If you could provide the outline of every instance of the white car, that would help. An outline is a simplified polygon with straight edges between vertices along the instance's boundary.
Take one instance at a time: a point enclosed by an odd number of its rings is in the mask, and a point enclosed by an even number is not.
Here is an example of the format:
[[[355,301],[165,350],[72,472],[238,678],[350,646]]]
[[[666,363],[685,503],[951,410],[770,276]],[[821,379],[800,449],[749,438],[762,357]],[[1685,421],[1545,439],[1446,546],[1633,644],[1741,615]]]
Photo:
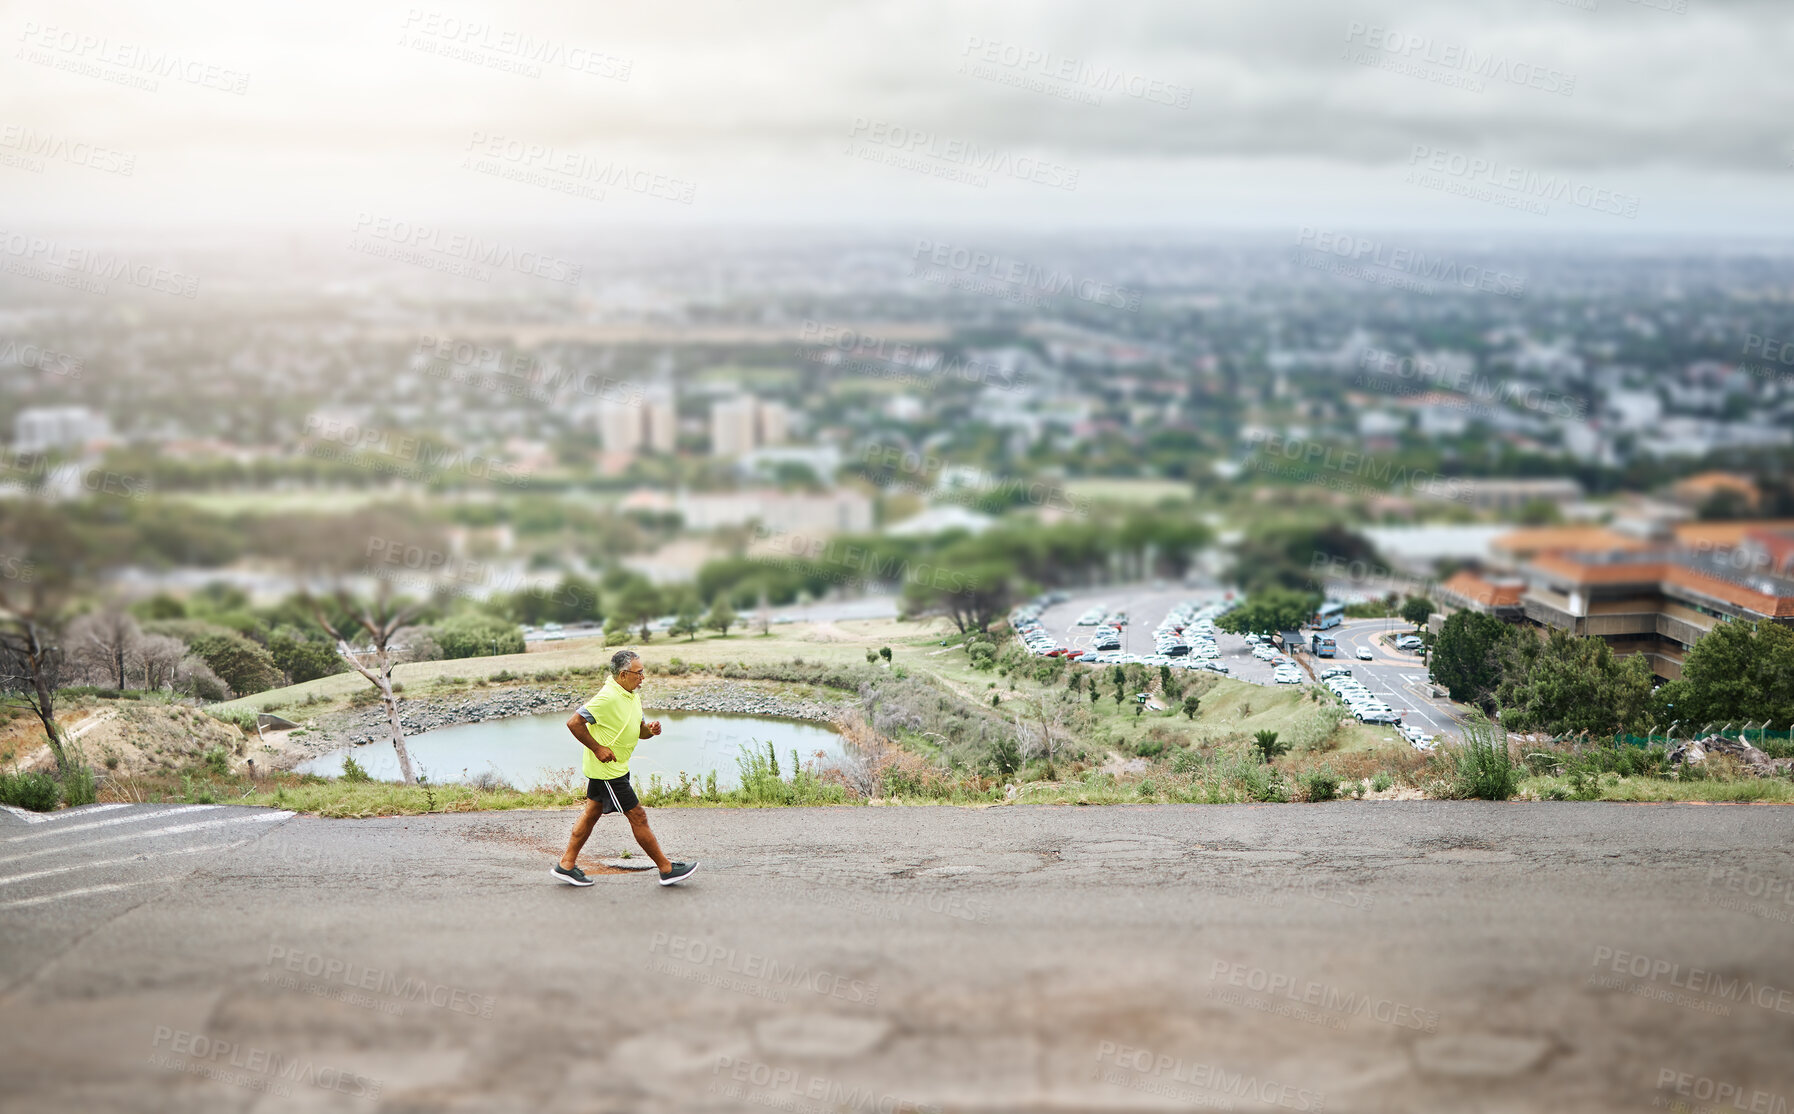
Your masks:
[[[1364,661],[1369,661],[1374,660],[1373,655],[1370,649],[1366,647],[1359,647],[1356,651],[1356,659]]]

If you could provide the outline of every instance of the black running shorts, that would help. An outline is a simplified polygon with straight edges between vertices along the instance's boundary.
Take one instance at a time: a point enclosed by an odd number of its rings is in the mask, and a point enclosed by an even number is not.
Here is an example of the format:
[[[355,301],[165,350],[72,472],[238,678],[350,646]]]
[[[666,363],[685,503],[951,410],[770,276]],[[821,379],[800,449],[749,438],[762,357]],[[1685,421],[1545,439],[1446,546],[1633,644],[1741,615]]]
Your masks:
[[[625,813],[640,805],[627,773],[617,779],[588,779],[587,798],[600,803],[600,815],[613,812]]]

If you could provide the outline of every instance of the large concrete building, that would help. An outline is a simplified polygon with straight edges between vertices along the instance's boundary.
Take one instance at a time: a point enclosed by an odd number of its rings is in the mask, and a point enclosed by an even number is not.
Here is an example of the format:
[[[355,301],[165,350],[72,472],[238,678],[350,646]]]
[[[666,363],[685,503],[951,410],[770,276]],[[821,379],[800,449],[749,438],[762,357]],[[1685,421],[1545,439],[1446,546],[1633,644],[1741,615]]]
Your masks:
[[[21,410],[16,417],[13,448],[17,453],[34,453],[57,449],[83,449],[89,442],[107,439],[112,433],[105,417],[84,406],[61,406],[57,407],[32,407]]]
[[[1659,678],[1677,679],[1689,648],[1719,623],[1737,621],[1794,624],[1794,522],[1679,523],[1667,537],[1649,540],[1590,526],[1519,531],[1498,540],[1491,549],[1514,565],[1510,572],[1459,573],[1434,590],[1434,597],[1446,610],[1433,620],[1440,624],[1448,612],[1466,607],[1509,620],[1605,639],[1618,654],[1645,654]]]

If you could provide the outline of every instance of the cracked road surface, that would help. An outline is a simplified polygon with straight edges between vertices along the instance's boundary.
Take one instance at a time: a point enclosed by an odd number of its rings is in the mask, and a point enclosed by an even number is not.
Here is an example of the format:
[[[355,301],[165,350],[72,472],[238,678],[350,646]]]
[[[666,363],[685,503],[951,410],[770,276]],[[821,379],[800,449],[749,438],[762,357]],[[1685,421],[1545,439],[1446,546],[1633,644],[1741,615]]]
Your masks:
[[[0,814],[0,1089],[9,1111],[705,1111],[763,1107],[807,1111],[1632,1111],[1724,1095],[1794,1097],[1794,809],[1757,806],[1343,802],[1327,805],[653,810],[654,824],[670,854],[704,864],[690,885],[662,889],[650,875],[613,871],[576,890],[548,875],[571,812],[487,813],[341,822],[229,807],[105,806],[30,821]],[[629,844],[623,825],[608,817],[591,840],[588,870]]]

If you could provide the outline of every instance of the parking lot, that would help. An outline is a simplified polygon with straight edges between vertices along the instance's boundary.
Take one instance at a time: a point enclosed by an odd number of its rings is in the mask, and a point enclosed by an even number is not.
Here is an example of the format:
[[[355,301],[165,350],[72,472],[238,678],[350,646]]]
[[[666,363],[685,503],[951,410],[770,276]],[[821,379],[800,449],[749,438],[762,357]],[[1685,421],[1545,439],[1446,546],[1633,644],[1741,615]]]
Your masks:
[[[1383,640],[1410,629],[1399,620],[1349,620],[1331,631],[1339,647],[1336,659],[1317,659],[1305,649],[1294,658],[1312,676],[1333,665],[1350,669],[1353,676],[1402,715],[1403,723],[1452,739],[1458,737],[1460,709],[1455,710],[1449,700],[1431,697],[1421,656],[1397,651]],[[1069,594],[1068,599],[1044,609],[1039,620],[1059,643],[1070,648],[1090,648],[1094,627],[1077,625],[1078,617],[1099,604],[1110,612],[1124,612],[1129,619],[1122,631],[1121,653],[1146,655],[1154,652],[1154,630],[1166,613],[1182,601],[1222,601],[1225,589],[1143,584],[1112,586]],[[1242,636],[1217,631],[1216,646],[1231,678],[1269,686],[1274,684],[1272,664],[1252,657],[1251,647]],[[1361,647],[1371,652],[1371,661],[1359,660],[1357,653]]]

